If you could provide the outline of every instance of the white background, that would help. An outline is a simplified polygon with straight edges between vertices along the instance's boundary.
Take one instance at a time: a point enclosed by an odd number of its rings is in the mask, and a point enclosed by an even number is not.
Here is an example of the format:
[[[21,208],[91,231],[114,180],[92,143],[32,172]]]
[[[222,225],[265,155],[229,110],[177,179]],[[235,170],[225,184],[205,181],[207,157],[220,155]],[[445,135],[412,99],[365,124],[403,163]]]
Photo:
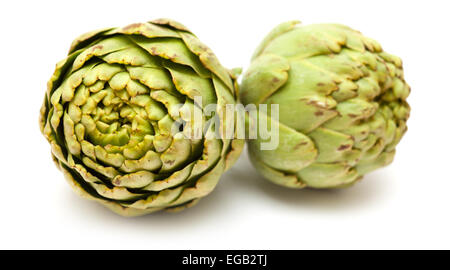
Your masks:
[[[450,151],[449,142],[450,66],[449,1],[443,1],[233,1],[76,1],[7,1],[2,4],[1,17],[0,114],[2,118],[0,136],[0,249],[174,249],[381,249],[450,248]],[[73,193],[51,161],[49,145],[39,131],[38,116],[47,81],[51,76],[55,63],[65,57],[71,41],[80,34],[94,29],[146,21],[161,17],[168,17],[182,22],[216,53],[223,65],[229,67],[248,66],[250,56],[265,34],[280,22],[298,18],[305,24],[327,22],[346,24],[379,41],[385,50],[403,58],[406,81],[413,87],[408,100],[412,108],[408,132],[399,145],[394,163],[388,167],[367,175],[362,182],[351,188],[343,190],[289,190],[270,184],[257,175],[244,152],[236,166],[225,174],[215,191],[196,206],[180,213],[159,213],[137,218],[122,218],[93,202],[82,200]]]

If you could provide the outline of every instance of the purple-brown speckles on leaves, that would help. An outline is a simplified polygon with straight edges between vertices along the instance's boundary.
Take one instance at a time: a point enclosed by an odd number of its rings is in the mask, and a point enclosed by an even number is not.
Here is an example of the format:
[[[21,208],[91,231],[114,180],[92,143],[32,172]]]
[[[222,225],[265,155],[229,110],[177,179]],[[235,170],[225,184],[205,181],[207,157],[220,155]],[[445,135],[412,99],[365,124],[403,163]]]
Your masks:
[[[308,144],[306,143],[308,142],[302,142],[297,144],[296,144],[293,149],[296,150],[298,149],[304,145]]]
[[[99,50],[103,49],[103,45],[99,44],[98,44],[94,46],[93,45],[92,50]]]
[[[144,24],[142,23],[134,23],[132,24],[131,24],[123,28],[123,30],[127,31],[131,29],[138,28]]]
[[[169,160],[165,162],[166,164],[170,165],[174,164],[175,160]]]
[[[347,149],[351,147],[351,145],[350,144],[347,144],[339,146],[338,151],[342,151]]]

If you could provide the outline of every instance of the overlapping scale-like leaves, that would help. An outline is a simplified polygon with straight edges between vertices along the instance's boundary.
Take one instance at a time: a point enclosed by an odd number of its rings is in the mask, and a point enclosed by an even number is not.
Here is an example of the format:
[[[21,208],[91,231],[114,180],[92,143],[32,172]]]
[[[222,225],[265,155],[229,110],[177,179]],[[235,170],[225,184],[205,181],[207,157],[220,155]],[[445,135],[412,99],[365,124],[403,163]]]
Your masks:
[[[56,69],[48,84],[48,89],[41,111],[40,128],[51,145],[53,159],[75,191],[82,196],[102,203],[117,213],[128,216],[140,215],[163,209],[176,210],[192,205],[213,190],[223,172],[232,165],[239,155],[243,145],[242,140],[209,136],[217,129],[234,133],[240,125],[227,125],[224,116],[217,112],[224,111],[225,106],[236,102],[237,88],[234,76],[220,64],[214,54],[181,24],[164,18],[146,23],[133,24],[122,28],[105,29],[85,34],[74,41],[67,58],[57,64]],[[216,105],[216,114],[204,114],[204,108],[209,105]],[[201,136],[194,136],[195,121],[201,121]],[[214,115],[220,120],[208,126],[208,122]],[[199,110],[201,118],[194,118],[195,110]],[[196,97],[201,97],[201,104],[196,103]]]
[[[280,185],[296,188],[308,186],[317,188],[340,187],[354,183],[366,173],[391,163],[395,152],[395,147],[406,131],[406,124],[410,110],[406,100],[410,90],[403,77],[402,63],[400,59],[383,51],[377,42],[364,36],[359,32],[342,25],[323,24],[302,26],[296,21],[280,24],[266,37],[254,54],[251,65],[244,75],[241,90],[241,99],[244,104],[279,104],[279,121],[271,118],[270,105],[267,115],[269,120],[280,129],[280,145],[274,150],[261,150],[260,144],[262,139],[248,141],[250,157],[254,165],[266,178]]]

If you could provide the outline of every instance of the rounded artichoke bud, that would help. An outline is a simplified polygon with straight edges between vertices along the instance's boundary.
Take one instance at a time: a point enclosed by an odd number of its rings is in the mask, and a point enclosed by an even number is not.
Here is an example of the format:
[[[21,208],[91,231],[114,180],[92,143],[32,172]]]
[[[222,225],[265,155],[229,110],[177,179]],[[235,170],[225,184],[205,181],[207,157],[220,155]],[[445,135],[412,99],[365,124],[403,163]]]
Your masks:
[[[225,118],[222,112],[227,104],[236,103],[237,87],[234,75],[220,64],[215,55],[184,26],[171,20],[160,19],[151,22],[134,24],[125,27],[99,30],[82,35],[73,42],[67,58],[58,63],[50,80],[40,116],[40,129],[51,145],[53,159],[75,191],[83,197],[97,201],[121,215],[130,216],[140,215],[163,209],[176,210],[192,205],[213,190],[223,172],[232,165],[239,155],[244,142],[240,140],[211,136],[217,129],[235,132],[240,125],[233,125],[236,118]],[[206,106],[213,106],[216,112],[205,112]],[[211,119],[216,116],[218,120],[208,126]]]
[[[410,111],[406,99],[410,92],[410,88],[403,79],[402,63],[400,59],[383,51],[377,42],[346,26],[333,24],[299,25],[299,21],[292,21],[280,25],[270,32],[257,49],[245,74],[241,86],[241,101],[245,104],[279,104],[278,118],[274,119],[270,105],[266,115],[271,125],[279,127],[279,146],[273,150],[261,150],[260,144],[264,139],[248,140],[249,154],[253,164],[262,175],[277,184],[293,188],[311,187],[316,188],[344,187],[357,181],[366,173],[389,164],[393,159],[395,147],[407,129],[406,124]]]

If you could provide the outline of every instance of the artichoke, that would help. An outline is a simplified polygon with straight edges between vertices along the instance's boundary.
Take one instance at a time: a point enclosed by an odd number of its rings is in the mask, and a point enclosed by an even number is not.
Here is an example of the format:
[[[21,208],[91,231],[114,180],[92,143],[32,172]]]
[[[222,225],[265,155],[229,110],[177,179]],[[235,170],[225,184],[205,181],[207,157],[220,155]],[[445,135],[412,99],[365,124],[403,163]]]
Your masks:
[[[377,42],[346,26],[333,24],[300,25],[297,20],[281,24],[271,31],[256,50],[251,63],[242,80],[240,96],[243,104],[279,104],[278,120],[271,116],[273,111],[269,106],[267,113],[259,112],[259,117],[265,117],[271,126],[279,129],[279,146],[272,150],[261,150],[260,144],[265,141],[260,133],[257,139],[248,141],[249,156],[256,169],[266,178],[277,184],[292,188],[310,187],[315,188],[331,188],[348,186],[360,179],[365,174],[392,162],[396,146],[407,129],[406,124],[410,111],[406,99],[411,90],[404,80],[401,58],[385,53]]]
[[[222,66],[210,49],[203,44],[182,24],[166,19],[160,19],[144,23],[131,24],[125,27],[104,29],[83,34],[72,43],[68,56],[56,65],[56,70],[48,83],[48,87],[40,114],[40,129],[50,144],[53,159],[73,189],[81,196],[101,203],[117,213],[126,216],[142,215],[160,210],[179,210],[194,204],[213,190],[224,171],[232,165],[238,157],[244,144],[244,140],[219,138],[212,136],[217,129],[236,132],[240,125],[232,125],[238,119],[232,116],[227,118],[221,113],[227,104],[236,104],[237,86],[234,74]],[[203,110],[210,104],[217,110],[208,114]],[[200,127],[200,136],[192,136],[195,127]],[[213,124],[207,125],[215,116],[217,120]],[[196,109],[201,117],[194,118]]]

